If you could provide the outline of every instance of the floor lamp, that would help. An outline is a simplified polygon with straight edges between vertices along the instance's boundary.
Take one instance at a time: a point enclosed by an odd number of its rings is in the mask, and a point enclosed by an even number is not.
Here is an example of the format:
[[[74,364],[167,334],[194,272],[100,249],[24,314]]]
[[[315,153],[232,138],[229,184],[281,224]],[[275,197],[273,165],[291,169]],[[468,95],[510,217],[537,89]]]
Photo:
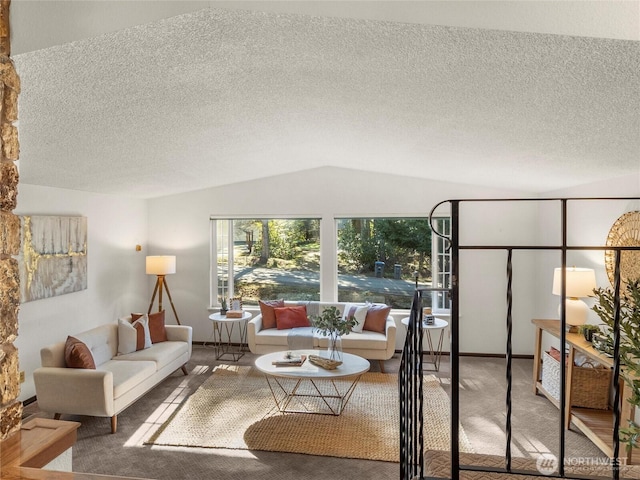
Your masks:
[[[176,256],[146,256],[146,273],[149,275],[157,275],[157,280],[154,289],[150,304],[147,312],[150,313],[157,293],[159,297],[159,312],[162,311],[162,302],[163,288],[165,289],[178,325],[181,325],[175,308],[171,296],[165,276],[176,272]]]

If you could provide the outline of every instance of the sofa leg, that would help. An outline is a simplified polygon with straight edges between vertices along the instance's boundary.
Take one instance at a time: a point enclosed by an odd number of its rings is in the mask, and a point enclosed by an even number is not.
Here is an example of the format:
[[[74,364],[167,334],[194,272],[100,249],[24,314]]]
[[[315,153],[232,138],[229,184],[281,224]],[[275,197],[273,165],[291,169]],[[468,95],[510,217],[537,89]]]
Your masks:
[[[114,434],[116,433],[117,429],[117,415],[113,415],[111,418],[111,433]]]
[[[381,373],[385,373],[384,362],[383,360],[379,360],[379,364]]]
[[[59,413],[55,413],[54,416],[54,420],[60,420],[61,416],[61,414]]]
[[[183,365],[181,368],[185,376],[189,375],[188,374],[188,372],[186,368],[186,365]]]

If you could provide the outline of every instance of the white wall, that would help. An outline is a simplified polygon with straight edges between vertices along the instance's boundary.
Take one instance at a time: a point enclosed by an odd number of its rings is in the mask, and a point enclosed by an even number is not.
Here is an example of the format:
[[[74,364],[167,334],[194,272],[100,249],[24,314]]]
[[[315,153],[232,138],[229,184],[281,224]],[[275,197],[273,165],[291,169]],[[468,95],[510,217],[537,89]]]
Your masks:
[[[569,201],[567,210],[568,244],[575,246],[604,246],[612,225],[620,216],[629,211],[640,210],[640,201],[623,200],[603,201],[596,200],[586,201]],[[629,197],[640,197],[640,174],[628,176],[546,193],[544,198]],[[561,264],[560,253],[542,255],[538,263],[536,297],[540,300],[536,305],[536,318],[558,319],[559,297],[552,295],[552,287],[553,269]],[[540,242],[549,245],[561,243],[561,222],[559,202],[550,201],[542,204],[539,211],[539,228]],[[594,269],[596,273],[596,282],[599,288],[607,288],[610,284],[604,265],[604,251],[581,250],[567,253],[567,264]],[[588,316],[588,323],[597,324],[601,323],[599,317],[590,309]],[[593,306],[593,299],[583,299],[589,306]],[[552,343],[557,347],[557,343],[546,339],[546,346]]]
[[[211,215],[240,215],[271,216],[293,214],[320,216],[323,220],[323,229],[332,229],[334,216],[401,215],[426,215],[437,202],[454,198],[480,198],[524,196],[522,192],[504,191],[451,183],[437,182],[328,167],[156,199],[149,203],[149,254],[177,254],[177,273],[167,278],[181,323],[194,326],[194,341],[205,341],[211,337],[211,324],[209,320],[209,219]],[[487,256],[476,256],[465,262],[464,284],[469,286],[462,301],[462,351],[496,353],[504,352],[502,333],[504,329],[504,264],[495,267],[499,280],[489,279],[485,273],[492,265]],[[487,228],[492,234],[482,236],[485,241],[498,231],[502,240],[508,242],[535,236],[536,220],[535,209],[520,210],[508,205],[492,205],[491,209],[500,215],[474,214],[466,217],[473,227],[465,231],[484,232]],[[529,339],[533,276],[522,275],[515,288],[528,293],[517,307],[518,321],[526,332],[517,339],[517,353],[532,353],[532,343]],[[322,270],[336,271],[334,246],[325,242],[321,247]],[[336,288],[332,274],[330,280],[322,285],[321,297],[325,300],[333,300]],[[397,315],[399,337],[396,348],[401,349],[405,328],[399,323],[403,315]],[[534,268],[524,257],[520,269]],[[493,222],[499,222],[499,230],[495,230]],[[168,311],[169,322],[174,316]]]
[[[88,288],[82,291],[51,298],[34,301],[22,304],[19,313],[19,334],[16,344],[19,350],[20,369],[25,371],[26,381],[22,386],[20,400],[25,400],[35,395],[32,373],[40,364],[39,349],[44,346],[103,323],[115,321],[119,316],[142,310],[146,311],[149,295],[144,268],[144,260],[147,232],[147,201],[52,188],[20,184],[17,209],[13,212],[19,215],[73,215],[86,216],[88,220]],[[143,252],[135,252],[135,244],[143,245]]]

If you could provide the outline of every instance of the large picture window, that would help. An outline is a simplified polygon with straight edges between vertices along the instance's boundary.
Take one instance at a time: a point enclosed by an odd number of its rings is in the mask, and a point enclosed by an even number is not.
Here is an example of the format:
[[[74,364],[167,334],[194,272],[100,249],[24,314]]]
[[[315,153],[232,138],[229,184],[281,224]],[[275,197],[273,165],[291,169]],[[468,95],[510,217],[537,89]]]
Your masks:
[[[320,300],[320,220],[316,218],[286,219],[262,218],[237,218],[235,219],[211,219],[211,251],[212,255],[211,276],[211,306],[218,306],[222,298],[242,297],[244,304],[257,305],[259,299],[283,298],[287,300]]]
[[[257,305],[259,299],[320,300],[321,270],[320,228],[321,220],[317,218],[211,218],[211,307],[218,307],[222,298],[241,297],[245,305]],[[368,218],[341,218],[335,220],[335,237],[322,238],[336,247],[337,278],[325,277],[325,285],[337,285],[337,300],[333,289],[327,288],[322,299],[326,301],[365,302],[385,303],[396,309],[410,309],[415,287],[450,288],[450,254],[445,241],[432,234],[427,218]],[[437,313],[449,310],[449,294],[435,291],[426,301]],[[448,216],[434,219],[434,224],[442,234],[449,234],[450,222]],[[322,275],[336,275],[336,270],[323,267]]]
[[[362,302],[366,301],[385,303],[395,308],[410,309],[415,287],[431,287],[432,273],[432,237],[428,218],[345,218],[337,220],[338,276],[338,301]]]

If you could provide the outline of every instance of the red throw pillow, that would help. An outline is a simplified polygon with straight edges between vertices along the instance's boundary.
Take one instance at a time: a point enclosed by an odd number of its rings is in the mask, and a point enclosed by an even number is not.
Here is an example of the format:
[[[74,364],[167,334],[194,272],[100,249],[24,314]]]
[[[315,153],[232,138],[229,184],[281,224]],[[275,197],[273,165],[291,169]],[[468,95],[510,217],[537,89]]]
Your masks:
[[[68,335],[65,345],[65,362],[68,368],[96,369],[94,360],[90,350],[85,344],[76,338]]]
[[[165,325],[165,310],[154,313],[148,314],[149,322],[149,331],[152,343],[158,343],[168,341]],[[138,314],[132,313],[132,323],[144,314]]]
[[[307,327],[311,326],[310,322],[307,316],[306,306],[302,305],[303,306],[296,306],[276,307],[274,310],[276,320],[277,330],[301,327]]]
[[[284,302],[283,298],[278,300],[268,300],[264,301],[260,300],[259,304],[262,316],[262,329],[277,328],[276,319],[275,315],[274,308],[279,307],[284,307]]]
[[[549,351],[549,355],[553,358],[559,363],[561,358],[561,354],[559,350],[552,346],[551,346]],[[565,364],[569,363],[568,362],[568,354],[566,354],[565,357]]]
[[[370,305],[364,323],[363,330],[378,332],[384,334],[386,330],[386,321],[390,313],[391,307],[383,304],[379,305]]]

